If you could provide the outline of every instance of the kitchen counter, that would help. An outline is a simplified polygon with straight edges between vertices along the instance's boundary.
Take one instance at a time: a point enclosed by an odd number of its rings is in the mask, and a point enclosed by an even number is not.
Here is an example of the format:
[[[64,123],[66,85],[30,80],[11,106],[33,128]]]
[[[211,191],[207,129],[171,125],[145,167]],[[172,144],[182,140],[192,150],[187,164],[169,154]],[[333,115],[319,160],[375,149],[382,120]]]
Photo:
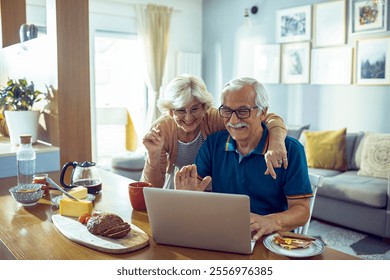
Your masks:
[[[32,145],[34,150],[36,151],[37,158],[36,163],[36,173],[45,173],[60,170],[60,149],[48,143],[39,142]],[[4,137],[0,137],[0,178],[16,176],[16,153],[19,146],[11,145],[9,139]]]

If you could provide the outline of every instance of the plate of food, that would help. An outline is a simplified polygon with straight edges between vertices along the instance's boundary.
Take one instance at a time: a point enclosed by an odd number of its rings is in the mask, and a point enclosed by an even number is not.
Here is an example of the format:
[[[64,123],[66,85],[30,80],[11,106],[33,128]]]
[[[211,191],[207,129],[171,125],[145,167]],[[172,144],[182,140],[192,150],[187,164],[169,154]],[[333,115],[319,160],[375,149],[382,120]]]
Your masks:
[[[57,195],[59,196],[52,197],[51,202],[52,200],[52,202],[55,206],[59,207],[60,201],[60,200],[64,198],[64,195]],[[80,198],[78,198],[78,199],[90,201],[94,201],[95,199],[95,195],[91,194],[87,194],[86,197]]]
[[[81,200],[92,201],[95,199],[95,195],[91,194],[89,194],[86,187],[85,187],[80,186],[72,188],[70,191],[66,192],[68,193],[74,197]],[[60,201],[64,198],[66,198],[65,194],[63,194],[51,198],[52,203],[57,206],[59,207],[60,203]]]
[[[88,221],[84,220],[80,220],[81,216],[78,218],[65,216],[58,214],[52,215],[52,220],[55,227],[67,238],[77,243],[101,252],[118,254],[131,252],[143,248],[149,244],[149,236],[142,230],[136,226],[123,220],[121,217],[113,213],[106,213],[102,212],[89,215]]]
[[[325,247],[324,243],[320,240],[312,237],[298,234],[290,232],[280,232],[267,236],[263,241],[264,246],[271,251],[277,254],[286,256],[291,257],[299,258],[315,256],[320,254],[324,251]]]

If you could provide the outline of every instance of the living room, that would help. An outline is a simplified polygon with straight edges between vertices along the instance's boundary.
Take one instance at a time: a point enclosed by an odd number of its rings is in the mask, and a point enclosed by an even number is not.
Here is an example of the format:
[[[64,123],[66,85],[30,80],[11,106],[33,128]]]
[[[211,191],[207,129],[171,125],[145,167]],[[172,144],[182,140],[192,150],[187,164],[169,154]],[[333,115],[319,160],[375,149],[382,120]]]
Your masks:
[[[279,12],[311,5],[310,21],[315,24],[314,7],[317,4],[329,3],[334,1],[307,1],[303,0],[291,1],[255,1],[247,0],[241,1],[203,0],[181,1],[177,0],[163,1],[139,1],[114,0],[110,1],[90,0],[89,5],[90,20],[89,33],[91,37],[97,30],[132,33],[136,32],[135,21],[134,4],[150,2],[174,7],[171,23],[170,39],[165,72],[163,79],[163,88],[177,73],[177,52],[201,54],[202,76],[215,100],[215,106],[219,106],[219,92],[225,83],[236,76],[253,75],[256,58],[253,50],[256,46],[273,45],[284,45],[277,38],[276,18]],[[390,134],[390,120],[389,72],[378,82],[371,84],[358,77],[358,70],[353,62],[358,60],[359,43],[380,38],[387,39],[387,54],[389,54],[388,8],[387,1],[385,6],[387,10],[385,24],[381,31],[361,32],[351,32],[351,2],[361,1],[345,1],[345,18],[341,21],[344,32],[344,41],[339,42],[334,46],[348,48],[350,71],[345,79],[337,85],[328,82],[312,83],[310,74],[300,82],[282,80],[282,68],[276,69],[278,73],[276,82],[264,83],[270,98],[270,111],[282,116],[287,126],[310,125],[310,130],[319,131],[347,129],[350,133],[369,132]],[[29,23],[44,24],[42,9],[46,9],[44,1],[27,1],[27,18]],[[92,159],[96,160],[97,153],[94,136],[91,131],[90,143]],[[9,73],[3,65],[0,69],[0,81],[2,86],[6,81]],[[302,41],[314,44],[316,34],[313,30],[312,36]],[[89,83],[94,84],[93,66],[91,65]],[[96,128],[93,118],[90,127],[92,132]],[[61,160],[76,160],[70,153],[68,157]],[[310,45],[309,50],[324,48]],[[145,131],[136,131],[140,139]],[[91,95],[94,96],[94,86],[91,86]],[[305,72],[311,74],[309,66]],[[247,9],[248,17],[243,17]],[[315,74],[323,78],[320,72]],[[35,14],[30,11],[41,11]],[[253,8],[257,6],[257,13]],[[132,122],[139,122],[134,118]],[[51,141],[50,137],[44,140]],[[88,129],[87,125],[82,129]]]

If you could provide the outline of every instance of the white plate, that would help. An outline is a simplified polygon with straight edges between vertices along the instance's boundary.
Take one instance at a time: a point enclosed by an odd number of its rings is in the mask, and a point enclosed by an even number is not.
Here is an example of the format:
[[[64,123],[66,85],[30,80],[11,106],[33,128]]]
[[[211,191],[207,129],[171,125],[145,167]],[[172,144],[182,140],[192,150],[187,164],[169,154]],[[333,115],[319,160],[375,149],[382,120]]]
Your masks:
[[[51,199],[53,204],[57,206],[59,206],[60,200],[64,197],[61,195],[57,195],[59,196],[54,197]],[[91,194],[87,194],[87,197],[81,200],[85,200],[92,201],[95,199],[95,195]]]
[[[73,241],[84,246],[106,253],[113,253],[118,254],[130,252],[143,248],[149,244],[149,237],[143,230],[132,224],[130,224],[131,230],[129,234],[123,238],[115,239],[91,234],[85,225],[81,224],[76,218],[66,217],[55,213],[52,217],[53,224],[64,236]]]
[[[298,258],[315,256],[320,254],[324,251],[325,247],[324,243],[320,240],[316,239],[308,248],[294,249],[285,249],[274,243],[274,236],[277,234],[272,234],[265,238],[263,241],[264,246],[271,251],[277,254],[286,256],[290,257],[294,257]]]

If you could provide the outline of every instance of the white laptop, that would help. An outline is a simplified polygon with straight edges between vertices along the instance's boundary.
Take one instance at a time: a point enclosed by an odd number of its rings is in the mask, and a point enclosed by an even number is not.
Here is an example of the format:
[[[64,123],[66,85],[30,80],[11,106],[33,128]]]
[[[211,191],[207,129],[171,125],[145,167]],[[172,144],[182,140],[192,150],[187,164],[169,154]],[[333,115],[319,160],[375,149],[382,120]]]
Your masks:
[[[255,243],[251,238],[250,225],[250,204],[249,197],[245,195],[239,195],[192,191],[163,189],[157,188],[144,188],[144,195],[151,229],[153,238],[156,243],[163,244],[212,250],[246,254],[252,253]]]

